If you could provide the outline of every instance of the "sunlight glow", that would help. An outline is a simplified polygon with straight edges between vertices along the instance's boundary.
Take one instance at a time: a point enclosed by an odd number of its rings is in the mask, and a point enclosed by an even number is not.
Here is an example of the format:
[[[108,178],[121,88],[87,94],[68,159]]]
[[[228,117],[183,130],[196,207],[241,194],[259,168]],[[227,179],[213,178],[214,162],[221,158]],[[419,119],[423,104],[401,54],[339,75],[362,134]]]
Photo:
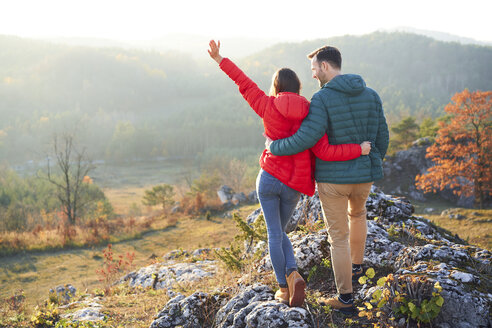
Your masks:
[[[0,34],[9,34],[27,37],[75,37],[108,38],[120,40],[147,40],[170,34],[182,33],[221,37],[242,36],[302,40],[348,34],[365,34],[380,29],[389,29],[401,26],[406,26],[449,33],[484,41],[492,41],[492,24],[489,15],[492,10],[492,1],[470,0],[464,5],[462,1],[422,0],[408,1],[378,0],[372,1],[356,0],[348,2],[331,2],[317,0],[304,3],[300,1],[270,1],[252,0],[247,2],[231,0],[190,1],[144,0],[135,1],[119,0],[91,0],[83,1],[61,0],[17,0],[1,2],[0,7]]]

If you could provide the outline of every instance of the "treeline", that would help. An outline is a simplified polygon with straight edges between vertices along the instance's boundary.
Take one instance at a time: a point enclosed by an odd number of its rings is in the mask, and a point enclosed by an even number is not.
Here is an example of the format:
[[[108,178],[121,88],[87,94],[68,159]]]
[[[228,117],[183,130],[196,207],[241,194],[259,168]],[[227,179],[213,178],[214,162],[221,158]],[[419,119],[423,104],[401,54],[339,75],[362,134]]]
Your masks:
[[[13,171],[4,167],[0,167],[0,232],[9,231],[30,231],[41,228],[46,229],[52,229],[63,225],[66,219],[63,208],[63,204],[60,201],[56,186],[44,178],[37,176],[21,177]],[[81,187],[81,194],[80,198],[84,204],[80,209],[78,216],[79,223],[83,224],[97,217],[96,212],[100,215],[112,215],[112,208],[104,194],[100,188],[94,184],[90,183],[83,183]]]
[[[438,132],[439,128],[438,122],[449,120],[449,116],[443,116],[436,119],[428,118],[424,119],[419,125],[416,121],[416,117],[409,116],[390,126],[390,140],[387,155],[390,156],[394,155],[398,151],[405,150],[412,146],[413,143],[418,139],[423,138],[427,138],[430,143],[434,142]]]
[[[210,60],[209,65],[196,62],[187,54],[172,52],[163,53],[113,48],[90,48],[59,45],[13,37],[0,37],[0,162],[14,163],[44,158],[53,135],[69,131],[76,135],[80,144],[87,146],[93,159],[116,161],[164,156],[175,157],[203,155],[209,152],[236,153],[245,150],[256,154],[263,146],[262,127],[261,122],[238,94],[236,86]],[[317,82],[312,79],[306,54],[325,43],[339,47],[344,57],[343,71],[362,74],[369,86],[377,90],[383,100],[388,119],[393,125],[411,114],[420,123],[427,117],[435,118],[442,115],[444,106],[453,94],[466,88],[487,90],[492,84],[492,48],[488,47],[441,42],[422,36],[400,33],[375,33],[363,36],[349,36],[291,44],[279,44],[247,58],[233,58],[264,90],[268,90],[273,72],[280,67],[290,67],[298,73],[304,85],[303,94],[308,98],[318,89]],[[223,53],[227,56],[227,45],[223,45]]]

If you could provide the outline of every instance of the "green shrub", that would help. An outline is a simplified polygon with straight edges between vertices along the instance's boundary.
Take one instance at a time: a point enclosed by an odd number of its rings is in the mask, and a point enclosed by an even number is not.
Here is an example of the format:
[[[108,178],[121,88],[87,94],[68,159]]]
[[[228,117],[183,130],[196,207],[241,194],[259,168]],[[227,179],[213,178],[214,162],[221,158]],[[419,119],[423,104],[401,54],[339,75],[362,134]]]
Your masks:
[[[378,289],[372,295],[372,299],[368,302],[364,303],[365,307],[360,308],[359,316],[365,316],[370,319],[377,317],[382,322],[388,323],[402,317],[406,318],[408,323],[415,322],[420,326],[420,323],[430,323],[433,319],[437,317],[444,303],[444,299],[441,295],[442,288],[438,282],[434,282],[424,276],[412,275],[396,276],[392,274],[381,278],[377,282]],[[389,314],[394,314],[395,317],[389,317]]]

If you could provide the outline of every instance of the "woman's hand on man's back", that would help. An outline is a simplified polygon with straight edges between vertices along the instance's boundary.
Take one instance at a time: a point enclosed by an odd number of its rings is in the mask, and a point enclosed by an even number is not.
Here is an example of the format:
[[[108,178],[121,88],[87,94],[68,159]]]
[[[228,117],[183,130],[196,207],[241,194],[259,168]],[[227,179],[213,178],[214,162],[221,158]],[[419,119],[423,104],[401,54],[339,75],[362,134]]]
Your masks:
[[[360,144],[361,148],[361,155],[368,155],[370,153],[371,147],[371,142],[367,141],[365,141]]]

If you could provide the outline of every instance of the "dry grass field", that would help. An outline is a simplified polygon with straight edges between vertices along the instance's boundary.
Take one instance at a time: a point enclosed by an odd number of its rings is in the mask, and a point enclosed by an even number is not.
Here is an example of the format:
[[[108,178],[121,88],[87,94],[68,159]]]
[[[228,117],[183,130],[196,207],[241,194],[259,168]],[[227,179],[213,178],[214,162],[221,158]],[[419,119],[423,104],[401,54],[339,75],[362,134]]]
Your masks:
[[[81,292],[101,287],[96,270],[101,268],[103,264],[103,252],[105,246],[98,247],[27,254],[23,254],[2,258],[0,269],[0,300],[10,296],[16,291],[22,289],[27,297],[26,302],[31,306],[41,302],[48,297],[48,289],[64,284],[72,284]],[[196,218],[187,217],[179,218],[174,226],[144,234],[141,238],[113,244],[113,251],[115,255],[135,252],[134,268],[151,264],[155,256],[160,257],[171,250],[178,249],[191,250],[203,247],[215,247],[228,246],[238,231],[232,218],[213,217],[209,220],[200,217]],[[244,218],[257,207],[256,205],[241,207],[238,211]]]

